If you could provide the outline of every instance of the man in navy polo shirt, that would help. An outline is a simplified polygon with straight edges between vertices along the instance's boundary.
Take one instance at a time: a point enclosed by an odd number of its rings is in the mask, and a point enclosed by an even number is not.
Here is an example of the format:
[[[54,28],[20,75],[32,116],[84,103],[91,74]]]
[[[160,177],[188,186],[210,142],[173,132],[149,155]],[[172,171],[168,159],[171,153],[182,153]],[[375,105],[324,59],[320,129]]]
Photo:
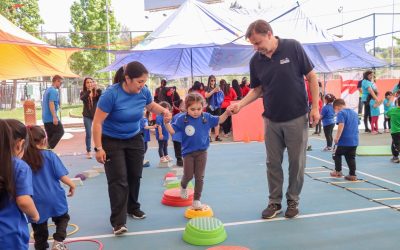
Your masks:
[[[310,118],[314,127],[318,122],[320,118],[318,107],[318,83],[316,74],[313,70],[314,66],[298,41],[290,39],[283,39],[274,36],[271,26],[265,20],[257,20],[248,27],[245,37],[250,41],[256,51],[250,62],[251,90],[246,97],[236,104],[233,104],[230,108],[233,113],[238,113],[241,108],[256,100],[257,98],[262,97],[264,106],[265,142],[267,153],[267,175],[269,190],[269,205],[262,213],[262,218],[271,219],[281,212],[282,188],[284,179],[282,165],[284,151],[287,147],[289,162],[289,184],[286,194],[287,206],[285,217],[294,219],[298,214],[298,202],[304,179],[304,171],[306,159],[306,151],[308,136],[308,115],[309,109],[304,80],[304,75],[309,82],[312,99],[312,107],[310,113]]]

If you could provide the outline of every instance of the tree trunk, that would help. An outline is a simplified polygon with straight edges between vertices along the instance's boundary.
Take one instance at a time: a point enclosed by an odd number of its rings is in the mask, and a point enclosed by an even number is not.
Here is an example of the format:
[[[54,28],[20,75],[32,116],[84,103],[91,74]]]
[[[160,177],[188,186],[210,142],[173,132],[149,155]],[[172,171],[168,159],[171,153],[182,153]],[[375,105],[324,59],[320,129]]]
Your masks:
[[[11,110],[15,109],[16,107],[17,91],[18,84],[17,80],[13,80],[13,88],[12,97]]]

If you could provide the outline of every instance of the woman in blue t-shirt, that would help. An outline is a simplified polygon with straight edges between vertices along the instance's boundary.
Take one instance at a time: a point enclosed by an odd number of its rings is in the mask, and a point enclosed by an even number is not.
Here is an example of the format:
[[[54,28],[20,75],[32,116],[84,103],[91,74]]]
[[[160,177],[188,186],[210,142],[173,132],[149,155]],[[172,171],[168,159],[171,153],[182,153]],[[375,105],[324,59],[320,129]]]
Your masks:
[[[139,62],[135,61],[128,64],[124,68],[124,81],[114,84],[104,91],[99,100],[93,122],[93,136],[97,162],[104,164],[107,179],[111,210],[110,221],[115,235],[119,235],[127,232],[126,221],[127,214],[134,218],[143,219],[146,215],[140,208],[139,198],[140,180],[142,176],[144,153],[144,144],[143,137],[140,131],[140,120],[142,119],[144,107],[150,112],[157,114],[162,114],[166,120],[171,120],[171,113],[166,109],[155,103],[149,90],[145,85],[149,74],[144,65]]]
[[[60,184],[60,181],[69,187],[68,197],[73,196],[75,188],[75,185],[68,176],[68,171],[58,156],[52,151],[46,149],[46,132],[39,126],[28,126],[29,141],[28,146],[24,155],[23,160],[27,162],[33,172],[32,179],[34,194],[33,199],[41,217],[37,222],[30,220],[32,226],[35,243],[35,249],[45,249],[49,246],[47,241],[49,236],[48,225],[48,220],[50,217],[57,227],[53,236],[54,240],[52,249],[66,249],[64,242],[67,235],[67,229],[70,218],[68,211],[68,205],[64,189]]]
[[[26,128],[21,131],[21,136],[25,139],[14,139],[19,137],[17,131],[13,133],[9,125],[7,124],[10,120],[5,121],[0,119],[0,171],[0,249],[27,250],[29,246],[29,238],[28,223],[25,214],[33,221],[39,221],[39,214],[31,197],[33,193],[32,182],[32,174],[28,165],[20,159],[24,153],[25,143],[27,136]]]
[[[363,73],[362,88],[362,93],[361,100],[364,104],[364,118],[365,132],[371,132],[371,131],[368,127],[368,122],[372,123],[371,122],[371,114],[369,102],[367,101],[368,95],[371,95],[374,100],[378,101],[378,97],[375,95],[374,90],[378,90],[374,82],[373,84],[373,79],[374,75],[373,71],[369,70],[368,70]]]

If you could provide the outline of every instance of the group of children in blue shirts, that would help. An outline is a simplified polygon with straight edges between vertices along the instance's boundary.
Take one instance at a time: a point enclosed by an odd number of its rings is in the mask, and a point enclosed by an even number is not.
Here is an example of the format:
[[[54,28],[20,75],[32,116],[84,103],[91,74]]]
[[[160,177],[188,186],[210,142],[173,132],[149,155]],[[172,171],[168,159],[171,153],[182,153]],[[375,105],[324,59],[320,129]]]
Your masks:
[[[46,249],[50,246],[47,241],[49,235],[47,222],[50,217],[56,225],[56,231],[53,235],[54,240],[51,250],[66,250],[64,242],[69,219],[68,208],[65,191],[60,185],[60,181],[69,186],[68,196],[74,195],[75,185],[68,176],[67,170],[57,155],[47,148],[46,133],[40,126],[27,126],[14,119],[0,120],[0,135],[1,139],[0,166],[0,249],[25,250],[29,248],[29,238],[28,221],[32,225],[35,249]]]

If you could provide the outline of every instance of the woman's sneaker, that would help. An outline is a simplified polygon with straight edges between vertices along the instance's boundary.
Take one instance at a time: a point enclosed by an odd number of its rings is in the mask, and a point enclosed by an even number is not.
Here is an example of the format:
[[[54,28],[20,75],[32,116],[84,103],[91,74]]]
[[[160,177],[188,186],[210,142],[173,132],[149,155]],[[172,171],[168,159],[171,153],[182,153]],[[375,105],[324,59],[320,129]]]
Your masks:
[[[147,216],[146,215],[142,210],[138,209],[134,210],[132,213],[128,213],[128,215],[135,219],[143,219]]]
[[[181,188],[180,193],[180,197],[183,199],[188,199],[188,193],[186,188]]]
[[[114,235],[119,236],[117,235],[121,235],[127,232],[128,230],[126,226],[124,225],[120,225],[122,226],[117,226],[113,228],[113,231]]]

